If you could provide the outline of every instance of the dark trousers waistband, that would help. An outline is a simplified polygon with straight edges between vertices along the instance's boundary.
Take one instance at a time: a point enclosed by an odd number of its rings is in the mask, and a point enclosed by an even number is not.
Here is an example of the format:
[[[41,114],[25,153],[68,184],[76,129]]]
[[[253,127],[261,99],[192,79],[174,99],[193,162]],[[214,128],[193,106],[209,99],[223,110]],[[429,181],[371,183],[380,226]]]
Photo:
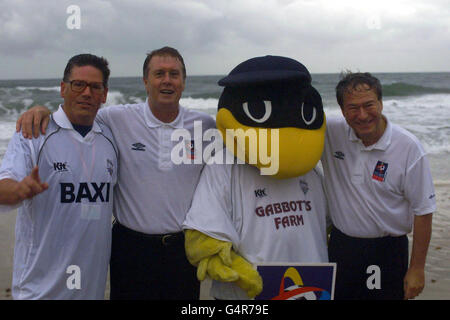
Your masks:
[[[158,234],[148,234],[133,230],[121,224],[116,220],[115,221],[113,227],[118,231],[140,239],[157,243],[165,245],[171,245],[169,244],[184,242],[184,232],[181,231],[176,233]]]
[[[390,243],[398,241],[400,242],[404,241],[405,238],[407,238],[407,235],[397,236],[388,236],[372,238],[362,238],[349,236],[344,233],[338,229],[334,226],[332,228],[332,232],[334,236],[346,241],[353,242],[353,241],[357,241],[360,243],[375,243],[373,244],[380,243]]]

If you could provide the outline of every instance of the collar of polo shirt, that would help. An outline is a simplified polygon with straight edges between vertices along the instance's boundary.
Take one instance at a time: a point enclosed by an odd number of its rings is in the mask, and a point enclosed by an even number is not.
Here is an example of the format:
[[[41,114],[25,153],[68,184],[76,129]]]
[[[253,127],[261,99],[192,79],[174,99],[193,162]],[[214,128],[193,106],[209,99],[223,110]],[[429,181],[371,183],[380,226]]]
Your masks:
[[[183,128],[184,124],[183,116],[184,110],[180,105],[179,110],[179,111],[177,116],[173,122],[167,123],[161,121],[154,116],[149,107],[148,101],[148,97],[144,105],[144,111],[145,121],[149,128],[155,128],[165,126],[169,126],[175,129],[179,129]]]
[[[387,149],[391,143],[392,130],[392,126],[390,121],[386,118],[386,127],[384,132],[381,138],[374,144],[366,147],[356,135],[353,129],[347,124],[348,136],[349,140],[353,142],[360,142],[361,146],[361,150],[368,150],[366,151],[375,150],[381,150],[383,151]]]
[[[62,107],[62,105],[59,105],[59,107],[57,111],[52,114],[52,116],[57,125],[65,129],[70,129],[74,130],[72,125]],[[95,120],[92,127],[92,131],[99,133],[103,131],[102,130]]]

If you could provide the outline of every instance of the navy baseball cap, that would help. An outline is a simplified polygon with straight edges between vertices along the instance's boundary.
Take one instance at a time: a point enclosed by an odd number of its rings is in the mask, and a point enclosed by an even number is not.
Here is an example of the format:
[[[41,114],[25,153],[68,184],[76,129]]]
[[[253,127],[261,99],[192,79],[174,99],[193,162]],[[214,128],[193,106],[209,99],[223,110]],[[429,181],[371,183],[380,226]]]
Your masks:
[[[298,81],[307,84],[311,84],[311,75],[305,66],[299,62],[293,59],[287,57],[267,55],[268,56],[256,57],[243,62],[236,66],[229,74],[229,75],[218,81],[219,86],[234,87],[263,84],[268,82],[279,81]]]

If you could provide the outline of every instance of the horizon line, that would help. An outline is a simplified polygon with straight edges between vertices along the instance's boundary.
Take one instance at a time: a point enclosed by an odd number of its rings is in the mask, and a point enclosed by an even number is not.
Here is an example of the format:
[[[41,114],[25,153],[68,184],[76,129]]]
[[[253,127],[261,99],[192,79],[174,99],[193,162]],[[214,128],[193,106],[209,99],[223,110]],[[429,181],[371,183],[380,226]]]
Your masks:
[[[393,71],[385,72],[380,72],[366,71],[375,75],[378,74],[409,74],[428,73],[432,74],[441,73],[450,73],[450,71],[411,71],[391,72]],[[44,77],[40,78],[0,78],[0,81],[6,81],[11,80],[9,81],[32,80],[47,80],[62,79],[62,77]],[[189,77],[223,77],[228,74],[193,74],[191,75],[187,75],[187,79]],[[340,75],[342,72],[312,72],[311,75]],[[127,76],[110,76],[109,81],[113,78],[140,78],[143,76]]]

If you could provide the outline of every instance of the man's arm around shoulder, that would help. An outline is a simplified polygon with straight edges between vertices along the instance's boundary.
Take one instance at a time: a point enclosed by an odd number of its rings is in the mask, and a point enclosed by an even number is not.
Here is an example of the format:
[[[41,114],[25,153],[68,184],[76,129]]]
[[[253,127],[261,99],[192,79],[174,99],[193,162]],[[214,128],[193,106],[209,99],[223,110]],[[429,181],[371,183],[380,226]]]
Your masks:
[[[51,113],[49,109],[43,106],[38,105],[31,108],[24,113],[20,116],[16,123],[16,131],[19,132],[22,130],[22,135],[26,138],[30,139],[34,136],[36,138],[38,137],[40,132],[44,135],[49,122]]]

